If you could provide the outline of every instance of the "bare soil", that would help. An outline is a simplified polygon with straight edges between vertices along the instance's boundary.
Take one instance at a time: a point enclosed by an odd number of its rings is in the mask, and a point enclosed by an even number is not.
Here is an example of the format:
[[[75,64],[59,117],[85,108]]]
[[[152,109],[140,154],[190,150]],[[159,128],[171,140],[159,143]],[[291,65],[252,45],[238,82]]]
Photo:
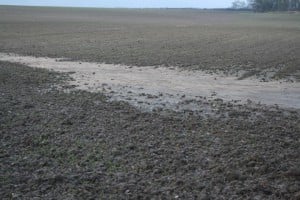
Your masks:
[[[99,9],[20,7],[0,6],[0,53],[0,93],[0,199],[252,199],[300,199],[300,115],[299,108],[300,14],[274,13],[258,14],[243,12],[222,12],[187,9]]]
[[[70,79],[67,74],[60,74],[40,69],[29,68],[23,65],[0,62],[0,116],[1,150],[0,154],[1,174],[0,195],[2,199],[30,199],[34,198],[47,199],[93,199],[97,198],[108,199],[141,199],[160,198],[175,199],[287,199],[298,198],[300,189],[299,166],[300,140],[299,142],[300,122],[299,113],[280,109],[261,108],[257,109],[230,105],[229,118],[205,118],[185,112],[159,112],[143,113],[124,102],[109,102],[106,97],[98,93],[91,93],[77,90],[69,93],[62,92],[57,86]],[[255,121],[251,116],[256,113]]]
[[[209,74],[198,71],[184,71],[177,67],[170,67],[168,68],[155,66],[142,68],[131,66],[83,62],[73,62],[66,58],[50,58],[23,56],[12,54],[6,54],[0,53],[0,60],[5,61],[21,63],[27,66],[47,69],[67,73],[73,78],[69,83],[73,88],[85,90],[92,92],[101,92],[109,96],[114,100],[126,101],[135,106],[148,111],[157,108],[170,109],[178,111],[181,110],[203,111],[203,107],[207,107],[205,114],[209,114],[213,110],[208,106],[204,106],[211,100],[221,100],[221,103],[226,102],[235,102],[241,104],[261,104],[271,106],[277,105],[281,107],[300,110],[300,82],[283,82],[275,81],[263,82],[258,79],[249,79],[239,80],[237,77],[214,74]]]
[[[47,57],[65,57],[80,60],[104,63],[121,64],[139,66],[155,66],[160,65],[181,67],[185,69],[220,70],[234,74],[238,71],[248,71],[241,78],[252,76],[259,76],[264,80],[285,78],[299,80],[300,74],[300,14],[276,13],[259,14],[247,12],[228,12],[206,11],[194,9],[99,9],[65,8],[18,7],[0,6],[0,52],[12,52],[27,55]]]

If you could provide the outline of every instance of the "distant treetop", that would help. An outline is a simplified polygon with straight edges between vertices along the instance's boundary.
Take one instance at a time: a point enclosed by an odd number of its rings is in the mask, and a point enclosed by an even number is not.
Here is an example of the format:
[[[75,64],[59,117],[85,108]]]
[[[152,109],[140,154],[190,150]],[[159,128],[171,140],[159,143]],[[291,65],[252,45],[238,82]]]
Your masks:
[[[239,9],[250,8],[257,12],[276,11],[300,11],[300,0],[247,0],[247,2],[246,2],[243,0],[235,0],[232,4],[232,8],[235,9]]]

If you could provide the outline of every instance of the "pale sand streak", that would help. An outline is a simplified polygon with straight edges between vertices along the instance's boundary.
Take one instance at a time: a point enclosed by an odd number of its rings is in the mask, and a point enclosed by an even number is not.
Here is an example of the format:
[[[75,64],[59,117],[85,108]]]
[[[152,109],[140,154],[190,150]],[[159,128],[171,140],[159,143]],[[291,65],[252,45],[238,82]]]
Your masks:
[[[263,104],[272,105],[277,104],[282,107],[300,108],[300,83],[281,83],[277,81],[267,82],[260,82],[257,80],[248,79],[244,80],[236,80],[236,77],[224,77],[217,75],[209,75],[199,71],[183,71],[176,68],[172,69],[161,67],[132,67],[121,65],[116,65],[99,63],[79,62],[64,61],[58,58],[56,59],[52,58],[23,56],[12,54],[0,53],[0,60],[18,63],[22,63],[28,66],[42,68],[50,69],[61,72],[77,72],[70,75],[76,80],[70,84],[78,84],[78,88],[95,92],[103,89],[102,84],[107,84],[116,93],[112,96],[119,100],[128,100],[126,94],[130,91],[136,95],[138,102],[138,94],[142,93],[151,94],[171,94],[165,96],[167,102],[178,102],[183,94],[188,98],[192,99],[196,96],[211,96],[212,93],[216,93],[215,98],[221,98],[228,101],[233,100],[240,100],[245,103],[249,99],[255,102],[260,102]],[[155,99],[151,101],[155,104]]]

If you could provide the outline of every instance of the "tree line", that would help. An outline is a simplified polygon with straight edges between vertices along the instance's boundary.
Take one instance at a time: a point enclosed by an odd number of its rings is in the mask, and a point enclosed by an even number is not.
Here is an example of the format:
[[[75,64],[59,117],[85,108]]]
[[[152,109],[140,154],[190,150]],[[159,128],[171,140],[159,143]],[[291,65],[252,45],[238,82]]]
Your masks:
[[[247,0],[247,2],[241,0],[237,0],[232,3],[232,8],[237,9],[242,9],[246,8],[251,9],[257,12],[277,11],[300,11],[300,0]]]

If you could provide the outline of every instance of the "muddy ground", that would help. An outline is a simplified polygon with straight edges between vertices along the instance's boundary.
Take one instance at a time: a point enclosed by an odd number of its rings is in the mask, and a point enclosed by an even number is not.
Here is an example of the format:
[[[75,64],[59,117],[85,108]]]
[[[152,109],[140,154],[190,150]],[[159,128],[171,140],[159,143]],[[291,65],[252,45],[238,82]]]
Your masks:
[[[27,66],[41,68],[69,74],[73,79],[68,82],[73,88],[85,90],[91,92],[101,92],[107,96],[112,100],[119,100],[128,102],[132,105],[143,110],[164,109],[170,109],[178,111],[188,110],[208,114],[213,110],[209,104],[218,99],[218,104],[226,102],[235,102],[242,105],[247,104],[259,104],[272,106],[276,105],[285,108],[296,109],[300,109],[300,83],[287,80],[277,81],[272,80],[266,82],[256,78],[240,80],[237,75],[235,76],[222,75],[214,73],[207,73],[197,70],[183,70],[179,67],[172,67],[152,66],[142,67],[89,62],[78,62],[72,61],[68,58],[59,58],[37,57],[17,55],[12,53],[8,54],[0,52],[0,61],[4,61],[16,63],[20,63]]]
[[[67,75],[5,62],[0,62],[0,126],[1,138],[0,167],[1,173],[0,196],[4,199],[155,199],[300,199],[300,181],[299,161],[300,149],[300,117],[299,112],[267,107],[257,108],[227,104],[218,108],[221,112],[226,109],[229,117],[203,117],[190,112],[156,111],[144,113],[124,102],[110,102],[100,93],[92,93],[76,90],[66,93],[57,88],[70,78]]]
[[[221,12],[192,9],[100,9],[23,7],[0,6],[0,51],[2,61],[4,53],[17,53],[21,56],[48,57],[54,58],[50,65],[33,59],[32,63],[19,64],[0,61],[0,199],[300,199],[300,113],[298,105],[299,77],[300,13],[273,13],[257,14],[245,12]],[[200,85],[194,86],[193,81],[207,80],[208,93],[194,99]],[[151,71],[155,74],[157,69],[168,77],[158,76],[151,82],[140,78]],[[202,70],[214,73],[207,79],[199,79],[194,70]],[[60,69],[65,64],[80,69],[90,67],[81,78],[80,70],[71,72],[69,68]],[[127,84],[142,84],[144,88],[135,93],[134,88],[122,88]],[[124,64],[128,66],[114,74],[115,64]],[[96,63],[111,66],[105,70],[91,67]],[[164,103],[177,98],[180,102],[174,107]],[[225,80],[234,82],[235,89],[224,86]],[[126,70],[131,70],[138,80],[133,81]],[[176,79],[189,72],[193,75],[188,78]],[[158,94],[146,94],[147,86]],[[236,101],[240,94],[245,95],[244,102]],[[58,70],[62,73],[35,68],[29,66]],[[265,105],[256,103],[266,96]],[[94,90],[96,85],[100,80],[102,88]],[[275,98],[270,98],[266,91],[272,92]],[[160,107],[152,109],[157,100]],[[116,102],[112,97],[121,93]],[[175,94],[165,95],[175,88]],[[138,106],[131,104],[130,97]],[[152,108],[144,110],[141,105]],[[192,97],[183,92],[192,92]],[[226,99],[225,94],[234,101]],[[119,85],[114,88],[115,80]],[[229,79],[235,74],[235,79]]]

